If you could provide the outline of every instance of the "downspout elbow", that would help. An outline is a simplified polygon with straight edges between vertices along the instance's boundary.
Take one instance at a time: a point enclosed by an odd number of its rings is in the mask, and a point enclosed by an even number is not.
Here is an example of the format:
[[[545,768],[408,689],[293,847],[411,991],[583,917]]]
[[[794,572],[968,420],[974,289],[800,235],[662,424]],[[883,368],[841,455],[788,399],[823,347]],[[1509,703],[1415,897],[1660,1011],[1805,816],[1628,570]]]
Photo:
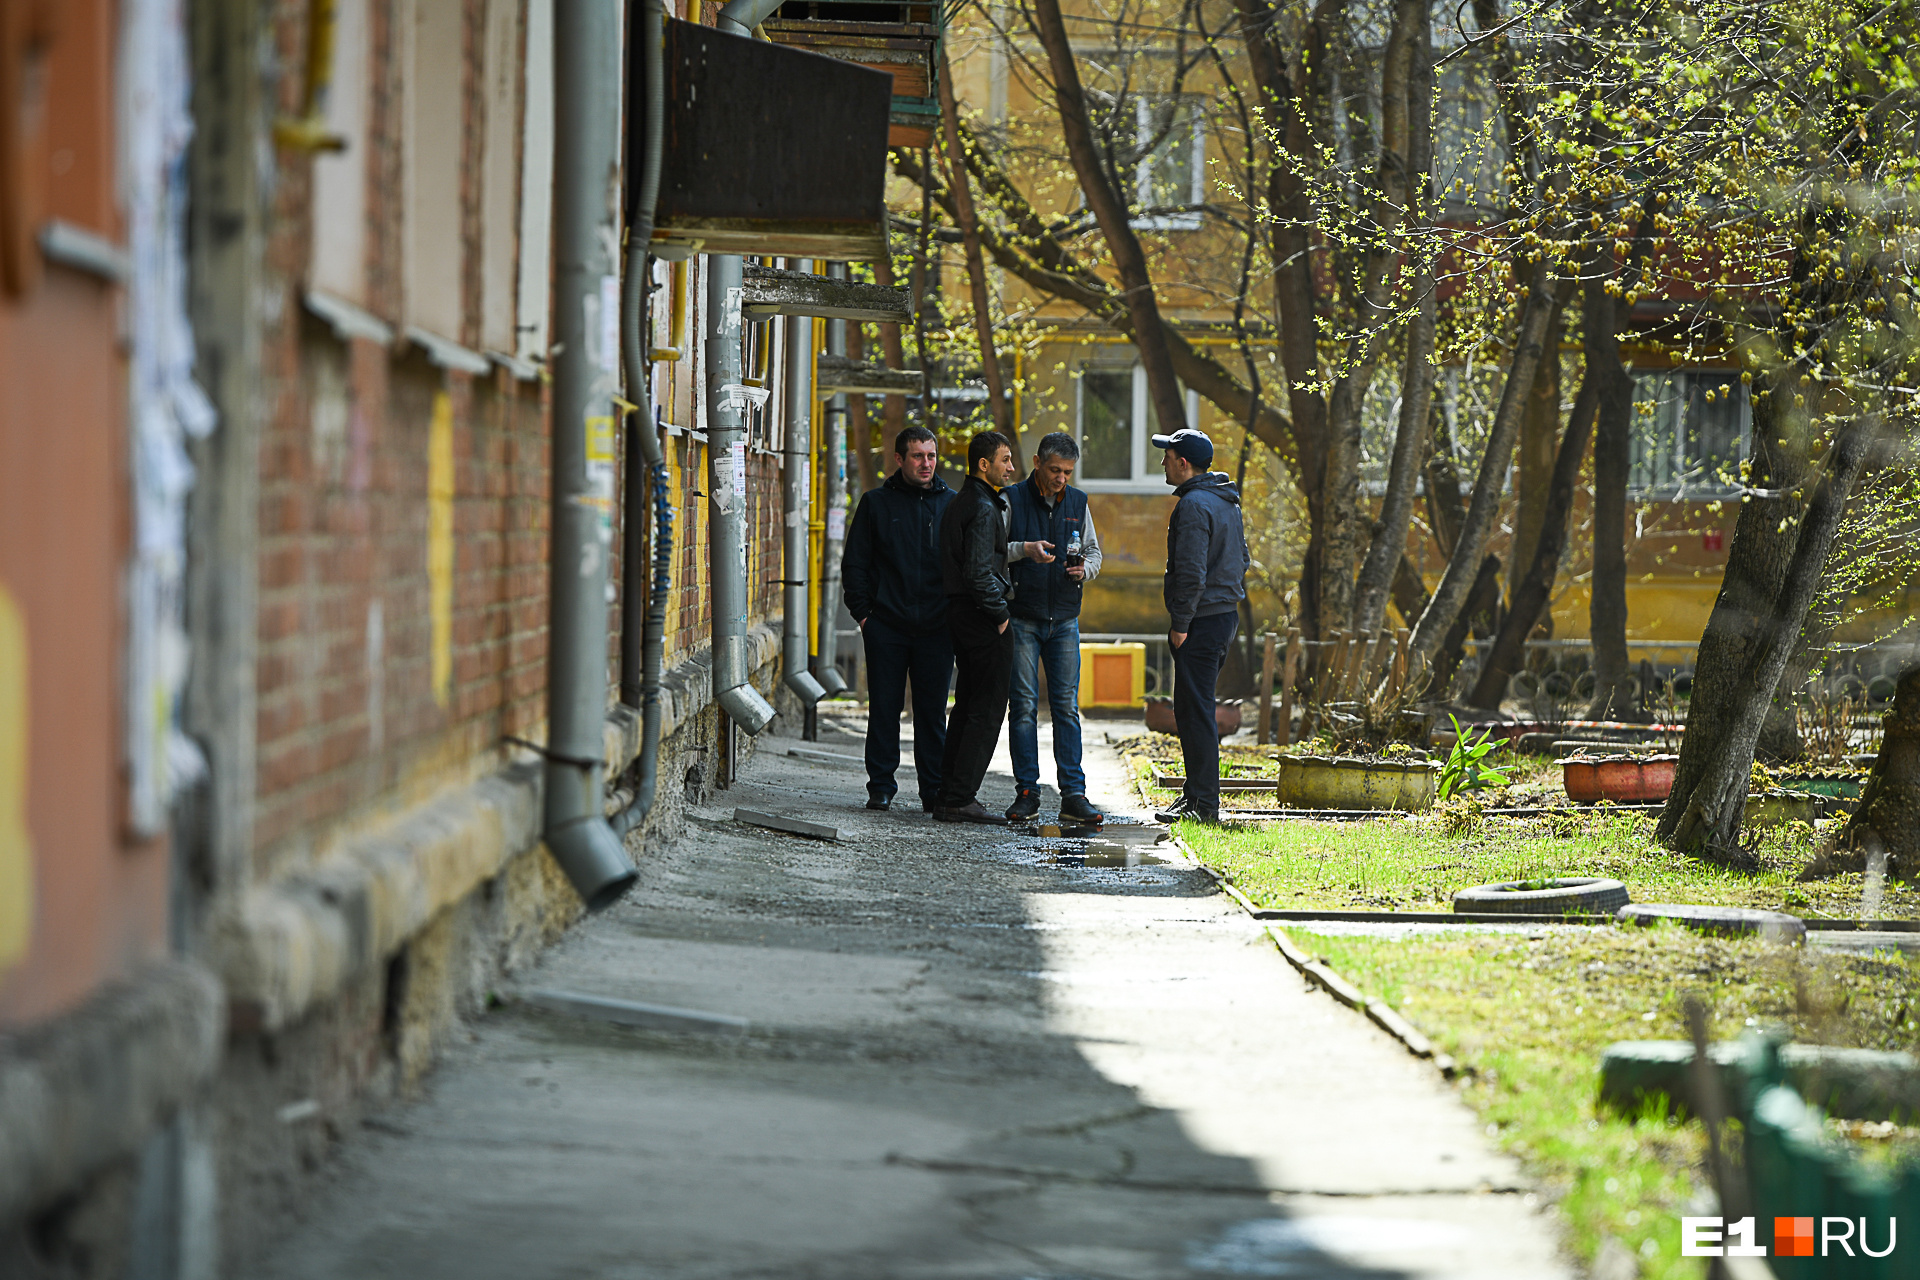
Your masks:
[[[638,878],[636,870],[628,858],[622,842],[601,814],[580,814],[556,822],[551,814],[542,839],[580,896],[588,913],[599,912],[619,900]],[[548,787],[555,786],[554,768],[548,768]]]
[[[790,664],[784,680],[786,687],[794,693],[806,707],[810,707],[827,696],[827,692],[818,680],[803,666],[796,669]]]
[[[753,735],[758,735],[769,725],[776,715],[775,709],[753,686],[744,681],[722,689],[718,695],[717,700],[730,719]]]
[[[716,19],[716,26],[720,29],[736,35],[748,35],[767,18],[778,11],[783,0],[730,0],[720,11]]]

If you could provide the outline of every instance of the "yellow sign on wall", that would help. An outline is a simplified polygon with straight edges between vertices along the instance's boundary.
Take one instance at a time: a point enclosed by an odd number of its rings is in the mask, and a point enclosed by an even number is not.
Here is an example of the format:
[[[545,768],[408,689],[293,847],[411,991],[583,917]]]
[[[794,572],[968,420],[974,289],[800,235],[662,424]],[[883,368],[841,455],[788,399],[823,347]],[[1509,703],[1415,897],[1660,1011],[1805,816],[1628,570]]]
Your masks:
[[[454,566],[454,500],[455,486],[452,411],[449,394],[441,390],[434,397],[428,444],[428,567],[431,640],[431,679],[434,701],[443,708],[449,703],[452,668],[451,652]]]
[[[33,914],[33,865],[26,818],[28,709],[27,638],[23,618],[5,587],[0,585],[0,973],[24,956],[31,934]]]

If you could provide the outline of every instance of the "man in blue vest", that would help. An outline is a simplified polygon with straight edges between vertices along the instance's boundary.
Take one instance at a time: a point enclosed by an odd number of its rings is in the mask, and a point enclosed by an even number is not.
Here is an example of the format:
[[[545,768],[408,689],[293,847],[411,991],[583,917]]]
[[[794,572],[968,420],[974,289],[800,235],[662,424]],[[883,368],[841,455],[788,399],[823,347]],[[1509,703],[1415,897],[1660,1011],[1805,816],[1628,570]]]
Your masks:
[[[869,809],[889,810],[897,789],[895,774],[900,762],[900,719],[912,675],[915,778],[923,810],[932,813],[940,789],[946,732],[947,699],[955,661],[939,558],[940,522],[955,492],[936,475],[937,442],[932,430],[910,425],[895,437],[896,472],[862,498],[851,523],[842,559],[843,595],[848,610],[861,629],[867,665],[869,722],[865,746]]]
[[[1010,694],[1010,748],[1017,790],[1006,816],[1011,821],[1033,819],[1040,809],[1037,715],[1039,670],[1044,663],[1053,733],[1053,749],[1062,823],[1098,824],[1104,816],[1087,801],[1078,706],[1080,657],[1078,624],[1084,584],[1097,576],[1102,557],[1085,493],[1070,485],[1080,452],[1071,435],[1055,431],[1039,441],[1030,477],[1006,491],[1010,509],[1009,558],[1014,590],[1010,602],[1013,660]]]

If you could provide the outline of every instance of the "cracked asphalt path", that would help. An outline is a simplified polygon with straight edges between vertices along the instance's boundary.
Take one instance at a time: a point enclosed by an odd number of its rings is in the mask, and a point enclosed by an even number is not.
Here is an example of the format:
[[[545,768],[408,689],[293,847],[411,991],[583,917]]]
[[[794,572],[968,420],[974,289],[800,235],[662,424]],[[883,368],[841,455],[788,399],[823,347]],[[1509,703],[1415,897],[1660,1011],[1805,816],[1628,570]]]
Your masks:
[[[1021,1280],[1234,1276],[1555,1280],[1572,1275],[1515,1165],[1487,1149],[1473,1119],[1432,1072],[1360,1017],[1306,987],[1252,921],[1144,828],[1109,827],[1107,845],[934,824],[915,810],[868,814],[858,762],[788,756],[793,739],[771,739],[674,847],[643,852],[641,883],[624,903],[575,930],[518,983],[747,1017],[747,1032],[718,1035],[639,1030],[512,1003],[484,1017],[412,1100],[351,1140],[325,1192],[261,1274],[273,1280],[796,1277]],[[834,822],[849,838],[836,846],[732,822],[735,805]],[[1094,797],[1127,808],[1122,772],[1094,722],[1087,747]],[[858,756],[857,720],[825,725],[820,749]],[[1003,805],[1012,794],[1003,745],[982,799]]]

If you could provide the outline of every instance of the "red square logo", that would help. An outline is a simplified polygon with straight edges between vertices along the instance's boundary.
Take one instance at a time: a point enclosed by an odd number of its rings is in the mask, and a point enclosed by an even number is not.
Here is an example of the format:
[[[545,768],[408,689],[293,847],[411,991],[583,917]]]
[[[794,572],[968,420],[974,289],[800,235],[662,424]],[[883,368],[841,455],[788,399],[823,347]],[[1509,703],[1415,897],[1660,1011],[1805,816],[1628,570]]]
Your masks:
[[[1810,1217],[1775,1217],[1774,1255],[1780,1257],[1814,1257],[1814,1219]]]

